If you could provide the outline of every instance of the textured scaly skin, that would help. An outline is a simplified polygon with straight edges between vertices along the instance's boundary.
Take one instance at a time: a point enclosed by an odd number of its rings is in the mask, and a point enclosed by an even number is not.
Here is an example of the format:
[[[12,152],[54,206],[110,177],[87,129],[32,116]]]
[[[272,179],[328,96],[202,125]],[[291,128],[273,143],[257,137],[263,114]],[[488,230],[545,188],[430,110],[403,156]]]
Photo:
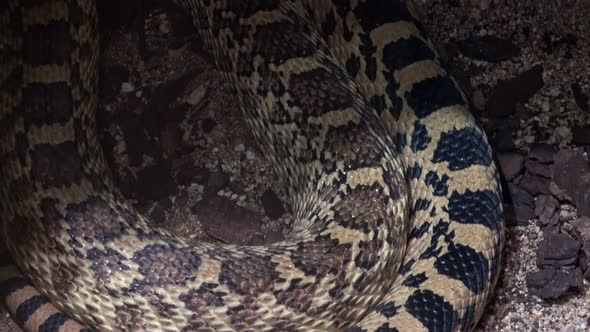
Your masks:
[[[0,269],[2,295],[9,310],[29,332],[57,326],[64,331],[80,331],[83,325],[99,330],[223,331],[240,330],[322,331],[331,330],[371,331],[440,331],[471,330],[478,321],[498,276],[504,234],[501,216],[501,195],[496,168],[485,135],[467,110],[464,95],[440,65],[435,51],[421,34],[406,7],[397,1],[179,1],[192,15],[200,33],[222,71],[237,91],[244,117],[284,185],[296,219],[286,240],[263,248],[190,242],[153,227],[125,201],[115,187],[96,139],[95,122],[98,52],[94,3],[82,1],[9,1],[0,8],[0,27],[9,33],[0,35],[0,105],[0,210],[2,236],[21,273],[10,266]]]

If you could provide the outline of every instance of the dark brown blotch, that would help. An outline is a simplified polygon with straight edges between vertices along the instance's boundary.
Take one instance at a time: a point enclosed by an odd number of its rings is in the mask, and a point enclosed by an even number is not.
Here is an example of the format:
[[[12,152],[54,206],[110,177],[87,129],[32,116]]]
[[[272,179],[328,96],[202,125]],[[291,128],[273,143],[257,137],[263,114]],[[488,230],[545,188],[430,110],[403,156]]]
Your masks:
[[[36,145],[32,150],[30,155],[32,163],[31,170],[31,177],[45,188],[67,186],[72,184],[79,183],[84,176],[83,164],[78,151],[76,144],[72,142],[66,142],[52,145],[46,144]]]
[[[23,90],[23,99],[22,106],[24,111],[23,115],[26,128],[32,125],[39,126],[57,123],[64,123],[72,117],[73,113],[73,100],[71,87],[65,82],[58,82],[54,83],[33,83],[27,84]]]
[[[387,204],[389,199],[380,185],[374,184],[370,186],[361,185],[349,190],[333,208],[335,212],[334,220],[341,226],[350,229],[359,230],[364,233],[368,233],[372,231],[377,232],[379,228],[384,222],[394,217],[387,212]]]
[[[169,285],[185,285],[187,281],[194,280],[195,276],[198,271],[201,264],[201,258],[197,252],[192,248],[181,248],[172,243],[166,244],[158,244],[148,245],[134,254],[132,260],[139,265],[138,272],[144,276],[144,279],[138,281],[137,286],[158,287],[163,287]]]
[[[271,261],[272,256],[262,256],[256,253],[252,253],[250,257],[245,257],[239,260],[229,260],[222,262],[221,269],[219,276],[219,283],[226,286],[233,291],[241,295],[251,295],[255,296],[265,292],[272,288],[278,281],[282,280],[276,270],[277,264]],[[254,265],[257,268],[253,269]]]
[[[330,68],[317,68],[297,74],[293,74],[289,82],[289,92],[295,104],[300,107],[305,117],[313,116],[318,117],[331,111],[345,109],[354,106],[353,99],[353,94],[346,84],[349,80],[336,65],[325,64]]]
[[[129,234],[129,225],[134,223],[135,220],[132,215],[122,208],[116,209],[112,208],[106,201],[98,197],[91,197],[79,204],[71,204],[66,207],[66,221],[70,226],[68,233],[72,239],[78,242],[82,240],[88,243],[93,243],[97,241],[103,244],[107,244],[120,237]]]
[[[343,272],[346,265],[350,262],[352,254],[351,248],[351,244],[340,244],[337,240],[328,238],[330,236],[320,236],[312,242],[306,242],[298,244],[298,250],[292,253],[292,260],[295,267],[301,270],[307,275],[321,277],[331,274],[337,275]]]
[[[185,307],[186,308],[199,316],[207,312],[209,307],[217,307],[225,305],[223,297],[228,293],[214,290],[219,286],[216,284],[204,283],[197,289],[191,289],[187,292],[180,295],[179,300],[183,302]]]
[[[129,270],[129,268],[124,262],[128,260],[120,253],[112,248],[106,248],[104,251],[96,248],[90,248],[87,253],[87,259],[92,260],[91,268],[95,277],[102,282],[109,282],[111,274],[114,272]]]
[[[67,21],[59,20],[53,20],[45,24],[38,24],[32,25],[24,32],[23,41],[23,51],[24,61],[29,64],[37,66],[49,64],[64,64],[69,63],[70,57],[74,48],[75,43],[72,38],[69,25]]]

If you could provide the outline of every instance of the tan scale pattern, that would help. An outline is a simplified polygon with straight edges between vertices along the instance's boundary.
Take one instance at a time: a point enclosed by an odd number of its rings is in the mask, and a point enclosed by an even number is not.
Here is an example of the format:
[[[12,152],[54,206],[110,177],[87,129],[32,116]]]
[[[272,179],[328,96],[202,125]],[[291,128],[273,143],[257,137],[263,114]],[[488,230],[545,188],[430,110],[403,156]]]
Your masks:
[[[95,4],[88,0],[38,2],[9,0],[0,12],[1,45],[8,61],[0,63],[0,129],[0,197],[1,235],[20,270],[0,268],[0,288],[21,283],[3,299],[13,315],[28,300],[39,294],[50,299],[21,322],[27,331],[37,331],[43,323],[59,321],[59,331],[81,331],[83,325],[102,331],[152,330],[165,331],[308,331],[439,330],[444,331],[471,330],[477,323],[497,277],[504,236],[497,174],[486,139],[467,110],[464,95],[439,64],[436,52],[423,36],[401,2],[305,0],[285,1],[176,1],[193,15],[197,28],[241,100],[244,117],[284,183],[297,219],[287,239],[264,248],[190,242],[153,227],[125,202],[114,186],[96,139],[95,120],[98,51]],[[434,105],[436,97],[423,87],[443,79],[438,87],[460,98],[452,105]],[[34,52],[35,31],[42,34],[56,50],[45,58]],[[431,57],[398,48],[399,58],[388,55],[393,44],[406,42],[430,51]],[[50,97],[27,105],[31,86],[42,86]],[[68,105],[69,119],[60,119],[49,111],[59,105]],[[456,155],[459,144],[474,144],[469,155]],[[389,64],[398,60],[405,65],[390,72]],[[416,107],[437,107],[424,116]],[[65,85],[70,93],[66,96],[60,92]],[[68,32],[58,29],[59,24],[68,26]]]

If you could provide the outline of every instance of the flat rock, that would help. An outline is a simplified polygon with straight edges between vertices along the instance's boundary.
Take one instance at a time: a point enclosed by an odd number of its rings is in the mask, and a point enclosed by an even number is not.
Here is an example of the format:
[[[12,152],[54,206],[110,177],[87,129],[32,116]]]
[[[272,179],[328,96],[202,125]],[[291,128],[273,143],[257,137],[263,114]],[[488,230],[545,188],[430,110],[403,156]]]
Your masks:
[[[552,180],[552,190],[559,194],[565,195],[568,200],[570,200],[577,209],[580,216],[590,216],[590,166],[586,160],[580,155],[574,151],[562,150],[556,154]]]
[[[535,217],[538,218],[539,226],[543,227],[548,226],[555,226],[559,221],[560,214],[558,209],[560,205],[558,201],[554,197],[550,195],[539,195],[535,201]]]
[[[529,152],[527,156],[528,159],[537,161],[541,163],[546,164],[553,163],[554,159],[554,156],[556,152],[555,148],[551,145],[546,143],[536,143],[531,145]]]
[[[524,156],[517,152],[506,152],[497,154],[497,157],[500,168],[500,170],[504,177],[506,181],[510,181],[514,179],[518,175],[522,173],[524,169],[523,165],[524,161]]]
[[[506,221],[506,225],[522,225],[520,226],[528,225],[530,220],[534,219],[534,212],[533,208],[526,205],[520,205],[504,204],[504,214]]]
[[[137,178],[132,183],[132,189],[141,199],[154,201],[163,199],[175,194],[177,191],[177,187],[175,182],[171,175],[170,163],[166,161],[160,161],[153,165],[147,167],[141,170],[137,174]]]
[[[583,145],[590,145],[590,126],[586,126],[582,127],[576,127],[572,129],[572,132],[573,136],[572,141],[574,144]]]
[[[472,37],[457,42],[458,49],[464,56],[475,59],[491,62],[499,62],[507,60],[517,56],[520,54],[521,49],[510,40],[498,38],[498,37],[487,35],[488,36],[476,37]]]
[[[580,266],[582,267],[582,271],[585,271],[584,276],[585,280],[590,280],[590,269],[587,267],[590,266],[590,262],[588,261],[590,257],[590,217],[581,217],[570,222],[573,227],[573,232],[582,243],[582,255],[580,255]]]
[[[544,177],[539,176],[532,174],[526,171],[522,178],[518,183],[519,187],[525,190],[533,195],[537,195],[542,193],[545,194],[550,194],[551,192],[549,187],[551,180]]]
[[[584,94],[581,88],[578,83],[573,83],[571,87],[577,106],[583,111],[586,112],[590,112],[590,99],[588,95]]]
[[[255,235],[261,232],[262,216],[248,209],[238,206],[230,199],[216,195],[211,195],[196,203],[193,210],[202,222],[208,234],[226,243],[235,244],[249,244],[255,240]]]
[[[215,192],[216,192],[225,187],[230,183],[230,175],[222,171],[215,171],[210,173],[206,186],[206,191]]]
[[[274,191],[268,188],[261,196],[261,203],[267,216],[272,219],[276,219],[282,216],[285,211],[282,201],[278,197]]]
[[[579,241],[566,234],[558,233],[545,234],[545,237],[539,244],[537,252],[537,264],[539,268],[543,268],[552,267],[556,268],[566,266],[572,266],[577,262],[581,245],[580,245]]]
[[[580,290],[583,286],[583,280],[581,270],[577,269],[569,271],[564,271],[548,268],[539,271],[528,273],[526,277],[526,284],[531,294],[547,300],[559,298],[564,295],[570,290]]]
[[[514,151],[516,148],[513,137],[513,129],[508,126],[501,126],[499,125],[496,129],[493,144],[498,152],[507,152]]]
[[[525,205],[531,208],[531,209],[535,207],[534,197],[527,191],[522,189],[518,186],[510,182],[507,186],[507,193],[509,197],[512,204],[517,206],[521,205]]]
[[[552,174],[552,165],[539,162],[539,161],[531,159],[525,161],[525,167],[527,171],[528,172],[533,175],[537,176],[541,176],[547,178],[551,178]]]
[[[525,102],[543,87],[543,67],[540,65],[536,65],[531,68],[521,73],[516,77],[506,80],[499,81],[490,94],[487,104],[487,109],[490,115],[494,117],[505,117],[515,112],[516,104]]]

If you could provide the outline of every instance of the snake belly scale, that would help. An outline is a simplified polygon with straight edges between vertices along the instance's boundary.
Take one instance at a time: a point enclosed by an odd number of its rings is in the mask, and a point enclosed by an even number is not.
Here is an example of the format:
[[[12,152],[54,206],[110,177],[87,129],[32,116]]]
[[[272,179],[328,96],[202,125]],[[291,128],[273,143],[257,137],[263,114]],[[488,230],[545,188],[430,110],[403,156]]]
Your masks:
[[[88,0],[54,1],[10,0],[0,5],[0,212],[2,238],[15,265],[0,266],[0,297],[15,319],[27,331],[467,331],[474,329],[498,278],[504,235],[499,178],[486,137],[469,111],[465,96],[441,66],[438,55],[403,2],[370,0],[252,0],[177,0],[177,4],[186,9],[223,75],[234,86],[245,121],[284,186],[295,221],[283,241],[266,246],[243,246],[189,241],[151,226],[122,196],[115,186],[98,143],[95,125],[99,53],[95,4]]]

